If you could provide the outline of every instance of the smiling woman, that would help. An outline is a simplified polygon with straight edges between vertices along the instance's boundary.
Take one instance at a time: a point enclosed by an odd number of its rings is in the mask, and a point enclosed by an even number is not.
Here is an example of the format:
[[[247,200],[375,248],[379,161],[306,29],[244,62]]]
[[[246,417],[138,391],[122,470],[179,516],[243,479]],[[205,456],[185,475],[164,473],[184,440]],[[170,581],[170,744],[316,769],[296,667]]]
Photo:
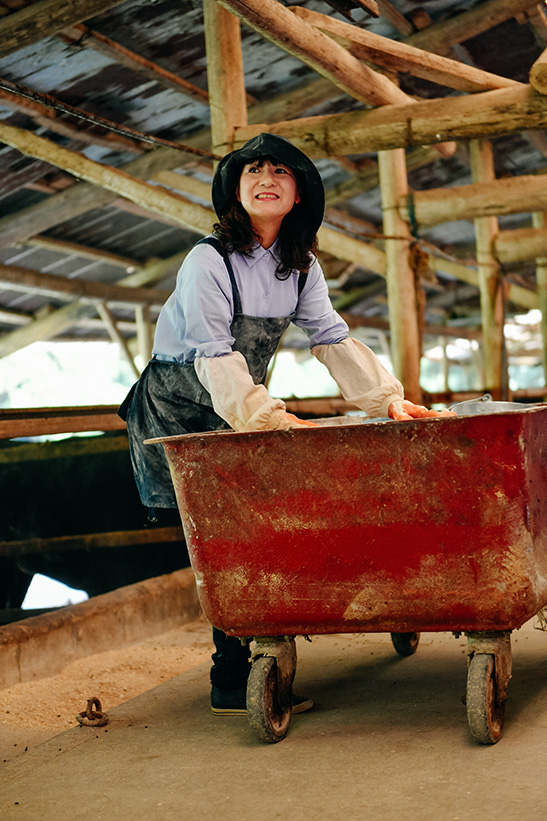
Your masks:
[[[295,174],[290,167],[268,159],[260,159],[244,166],[236,194],[239,202],[248,215],[254,231],[261,239],[262,246],[267,249],[274,243],[279,233],[283,219],[301,199]]]
[[[228,428],[238,431],[305,429],[312,424],[287,413],[285,402],[270,395],[264,384],[268,365],[291,321],[306,332],[312,354],[327,367],[346,399],[372,416],[386,417],[390,411],[416,417],[433,412],[404,401],[402,386],[384,367],[372,351],[356,339],[348,338],[348,326],[330,302],[326,280],[317,258],[317,232],[322,221],[325,201],[321,176],[310,159],[287,139],[264,132],[221,159],[213,178],[212,201],[219,220],[212,235],[199,242],[187,256],[178,275],[176,289],[165,304],[158,319],[152,359],[122,407],[128,430],[133,466],[142,501],[158,517],[157,509],[177,507],[164,450],[160,444],[143,444],[144,440],[184,433],[217,431]],[[211,673],[213,712],[223,714],[246,711],[246,683],[250,668],[248,647],[214,628],[215,651]]]

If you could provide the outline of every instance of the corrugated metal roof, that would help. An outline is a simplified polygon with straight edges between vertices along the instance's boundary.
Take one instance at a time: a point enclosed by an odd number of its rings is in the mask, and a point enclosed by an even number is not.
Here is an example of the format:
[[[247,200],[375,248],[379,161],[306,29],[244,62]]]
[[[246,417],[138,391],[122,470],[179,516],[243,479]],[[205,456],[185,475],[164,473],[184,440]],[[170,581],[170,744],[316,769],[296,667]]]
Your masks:
[[[72,32],[47,37],[0,58],[0,77],[122,125],[155,136],[184,142],[209,127],[209,106],[148,74],[122,64],[90,47],[89,35],[76,41]],[[207,83],[202,3],[197,0],[130,0],[86,21],[85,25],[206,92]],[[81,254],[28,245],[26,241],[2,243],[4,219],[47,203],[52,195],[78,184],[65,172],[4,145],[0,150],[0,264],[21,266],[34,271],[107,283],[117,283],[128,272],[104,259],[92,260]],[[177,226],[113,198],[105,204],[53,223],[40,233],[49,238],[131,258],[140,266],[154,259],[167,259],[191,246],[198,237],[194,232]],[[529,17],[522,13],[453,48],[453,56],[465,63],[527,83],[529,69],[544,48],[547,29],[533,3]],[[56,112],[55,121],[7,106],[0,96],[0,121],[28,130],[101,163],[121,168],[140,154],[114,141],[102,127]],[[247,94],[264,104],[275,97],[303,87],[317,76],[310,68],[246,26],[242,26],[242,44]],[[547,146],[543,133],[524,134],[494,138],[496,171],[499,178],[545,171]],[[21,311],[29,321],[38,311],[65,305],[69,299],[22,292],[0,282],[0,334],[8,334],[21,325]],[[463,144],[451,159],[439,159],[409,173],[410,185],[417,190],[465,184],[471,180],[467,153]],[[432,25],[487,3],[444,0],[422,3],[400,0],[387,5],[404,16],[408,25],[417,31],[427,13]],[[469,220],[442,224],[423,232],[423,237],[454,257],[473,257],[473,224]],[[338,208],[382,231],[380,194],[378,187],[354,194]],[[358,267],[337,290],[342,293],[358,285],[379,282],[379,299],[367,300],[351,309],[355,314],[386,316],[385,292],[379,276]],[[355,110],[366,106],[338,91],[319,104],[312,99],[310,108],[300,107],[297,117]],[[352,12],[355,25],[398,41],[404,37],[382,13],[376,19],[358,9]],[[460,93],[402,73],[399,78],[402,90],[424,99]],[[352,172],[336,159],[317,161],[328,190],[351,178]],[[173,170],[209,182],[212,163],[181,153],[181,165]],[[295,4],[344,20],[328,3],[304,1]],[[107,331],[83,326],[62,331],[61,336],[107,335]],[[519,264],[518,275],[534,287],[534,265]],[[503,219],[501,224],[512,227],[530,224],[530,214]],[[153,287],[172,288],[176,271],[176,264]],[[0,15],[9,15],[32,3],[2,3]],[[343,266],[326,255],[324,259],[328,278]],[[132,311],[117,307],[114,314],[121,320],[132,320]],[[466,302],[474,308],[478,305],[477,293],[470,294]],[[353,162],[374,158],[374,153],[351,157]],[[140,153],[154,149],[140,145]],[[65,124],[71,131],[59,133]]]

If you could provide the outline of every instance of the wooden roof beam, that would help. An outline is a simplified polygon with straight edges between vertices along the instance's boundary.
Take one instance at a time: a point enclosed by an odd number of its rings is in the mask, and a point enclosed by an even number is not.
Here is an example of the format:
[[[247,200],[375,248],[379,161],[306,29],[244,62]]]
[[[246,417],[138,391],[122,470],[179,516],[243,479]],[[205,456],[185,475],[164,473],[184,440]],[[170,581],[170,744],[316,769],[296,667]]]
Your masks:
[[[214,216],[211,211],[159,186],[154,186],[115,168],[91,160],[83,155],[56,145],[50,141],[25,130],[0,123],[0,141],[12,146],[26,155],[43,160],[77,177],[130,200],[145,207],[150,212],[168,216],[177,223],[201,233],[208,233],[211,228]]]
[[[292,14],[289,9],[274,0],[218,0],[219,3],[234,13],[252,28],[277,45],[332,81],[340,89],[355,99],[374,106],[414,104],[414,100],[386,77],[363,64],[331,39],[308,23]],[[445,156],[453,156],[455,145],[439,145],[438,150]]]
[[[538,227],[524,228],[500,231],[494,242],[494,254],[501,264],[505,264],[547,257],[547,227],[539,222]]]
[[[536,211],[547,211],[547,186],[545,176],[523,175],[524,176],[506,178],[460,186],[416,192],[412,193],[414,215],[419,226],[429,226],[460,219],[473,219],[486,216],[496,216],[520,213],[530,213]],[[409,202],[400,200],[399,208],[404,218],[409,220]]]
[[[0,337],[0,358],[4,357],[37,341],[53,338],[81,321],[85,324],[89,318],[97,314],[95,305],[76,300],[70,304],[59,309],[55,309],[29,322],[25,326]],[[185,250],[167,259],[154,261],[118,282],[118,286],[137,287],[159,280],[173,269],[180,265],[186,253]]]
[[[428,52],[388,38],[377,35],[365,29],[361,29],[332,17],[301,7],[296,6],[289,9],[299,18],[306,21],[338,42],[360,61],[370,62],[396,73],[407,73],[455,89],[468,92],[475,92],[522,85],[510,79],[481,70],[469,65]]]
[[[376,151],[392,148],[429,145],[452,139],[468,140],[477,137],[508,134],[521,131],[547,128],[547,99],[542,95],[536,94],[528,85],[483,92],[477,94],[422,101],[407,105],[389,105],[370,110],[305,118],[259,126],[250,125],[236,130],[235,148],[262,131],[270,131],[288,138],[314,159]]]
[[[546,95],[547,93],[547,49],[545,49],[532,66],[529,75],[530,85],[539,93]]]
[[[129,151],[140,155],[146,150],[142,144],[121,135],[104,130],[103,133],[83,129],[71,124],[70,119],[60,117],[58,112],[47,106],[34,100],[28,99],[15,93],[4,89],[0,89],[0,101],[2,105],[29,116],[39,125],[51,131],[88,145],[98,145],[112,150]]]
[[[4,56],[53,35],[58,34],[65,28],[96,16],[110,9],[122,4],[126,0],[72,0],[68,2],[64,0],[39,0],[0,19],[0,53]]]
[[[16,213],[0,219],[0,248],[15,244],[89,210],[102,207],[115,201],[116,195],[84,182],[74,183],[71,190],[65,190],[53,195],[45,201],[23,209]],[[335,97],[341,93],[330,81],[322,77],[318,77],[299,89],[279,95],[268,101],[254,105],[248,111],[249,123],[261,123],[281,121],[297,116],[302,110]],[[172,169],[184,164],[185,154],[174,149],[158,148],[126,164],[120,169],[142,179],[155,179],[159,172]],[[410,168],[437,159],[438,155],[431,149],[417,149],[408,159],[407,163]],[[338,186],[335,192],[328,192],[329,201],[335,201],[352,196],[356,189],[353,180]],[[204,129],[186,141],[190,146],[206,149],[210,147],[211,135],[209,129]],[[369,177],[364,170],[359,170],[359,187],[373,188],[378,185],[377,169]],[[430,150],[431,157],[423,156],[423,163],[421,153]],[[418,165],[413,165],[414,158],[418,161]]]
[[[183,197],[161,188],[147,184],[111,167],[101,165],[82,156],[56,146],[45,140],[27,132],[0,124],[0,138],[27,153],[50,162],[59,163],[69,172],[93,181],[97,185],[103,185],[154,213],[166,216],[175,222],[203,234],[208,233],[214,220],[213,210],[193,203]],[[379,273],[383,273],[383,252],[370,245],[323,226],[319,231],[320,242],[323,249],[342,259],[346,258]],[[541,179],[532,177],[538,190],[537,182]],[[404,207],[400,206],[404,217]],[[501,179],[498,183],[507,183]]]
[[[141,267],[142,263],[135,259],[123,256],[101,249],[93,248],[76,243],[40,235],[36,236],[27,240],[25,244],[72,256],[77,256],[104,263],[127,270]]]
[[[364,103],[375,106],[407,103],[412,99],[386,77],[363,65],[325,35],[303,20],[295,16],[285,7],[275,0],[217,0],[220,4],[239,17],[248,25],[281,48],[296,57],[322,75],[328,78],[339,88],[350,96]]]
[[[0,282],[9,286],[9,290],[36,293],[57,298],[78,299],[83,302],[88,303],[108,302],[127,306],[146,305],[161,307],[171,293],[169,291],[147,288],[132,288],[113,284],[62,276],[39,272],[17,266],[4,265],[0,264]]]
[[[66,29],[60,33],[62,39],[68,43],[91,48],[114,62],[127,67],[144,75],[150,79],[176,91],[183,93],[192,99],[205,105],[209,105],[209,97],[208,92],[176,75],[157,64],[126,48],[119,43],[93,29],[81,24],[77,24]]]
[[[410,45],[443,55],[449,54],[453,46],[475,37],[512,18],[516,18],[522,13],[537,6],[537,0],[489,0],[439,23],[434,24],[419,31],[407,37],[405,42]]]

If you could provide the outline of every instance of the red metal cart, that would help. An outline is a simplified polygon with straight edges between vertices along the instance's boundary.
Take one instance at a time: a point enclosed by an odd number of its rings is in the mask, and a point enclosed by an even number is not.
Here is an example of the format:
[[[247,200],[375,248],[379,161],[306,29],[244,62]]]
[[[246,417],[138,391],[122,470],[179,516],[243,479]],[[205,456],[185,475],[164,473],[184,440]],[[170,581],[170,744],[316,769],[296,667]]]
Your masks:
[[[415,652],[420,631],[466,632],[468,639],[467,713],[471,734],[482,744],[498,741],[502,729],[507,685],[511,672],[510,634],[547,605],[547,406],[521,411],[453,418],[330,426],[274,432],[194,434],[160,439],[168,458],[202,608],[211,623],[232,635],[255,639],[247,702],[249,723],[263,741],[278,741],[287,733],[296,661],[294,636],[350,632],[390,632],[396,650],[405,656]]]

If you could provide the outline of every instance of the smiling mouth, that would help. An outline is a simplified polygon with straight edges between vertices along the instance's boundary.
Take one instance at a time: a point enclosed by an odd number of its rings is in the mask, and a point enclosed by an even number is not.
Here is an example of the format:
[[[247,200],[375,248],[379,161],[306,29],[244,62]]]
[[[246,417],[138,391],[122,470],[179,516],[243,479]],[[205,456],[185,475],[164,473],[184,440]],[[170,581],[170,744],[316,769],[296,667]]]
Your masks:
[[[256,199],[262,200],[266,199],[270,199],[274,200],[279,198],[278,195],[271,193],[267,194],[257,194]]]

